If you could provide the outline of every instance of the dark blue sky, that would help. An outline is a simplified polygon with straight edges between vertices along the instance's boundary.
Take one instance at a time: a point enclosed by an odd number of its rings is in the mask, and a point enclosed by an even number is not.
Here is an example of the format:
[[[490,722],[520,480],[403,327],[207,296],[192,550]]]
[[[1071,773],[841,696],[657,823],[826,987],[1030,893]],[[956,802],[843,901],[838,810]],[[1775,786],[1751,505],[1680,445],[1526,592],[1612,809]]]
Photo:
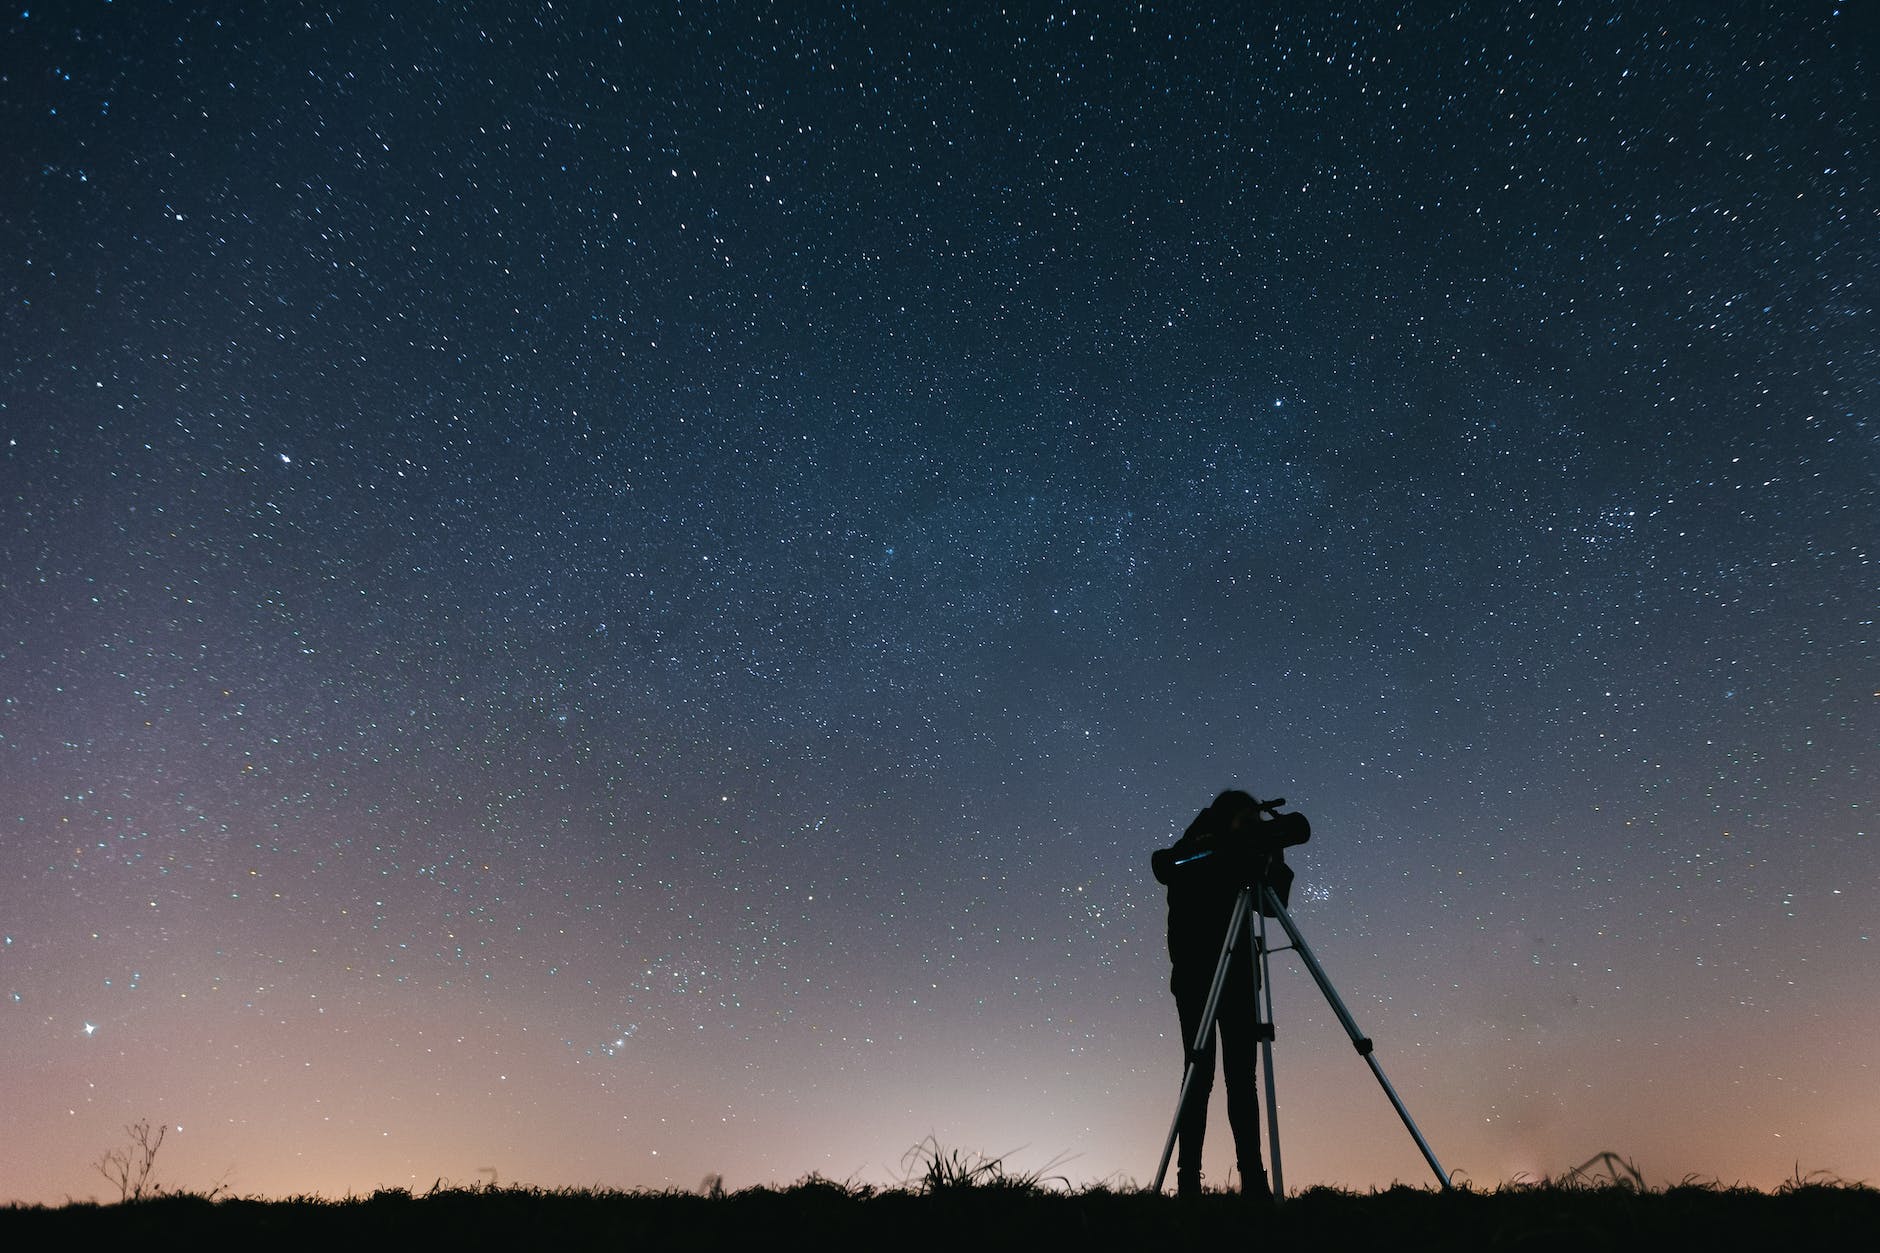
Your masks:
[[[1297,914],[1447,1163],[1487,1182],[1622,1150],[1656,1176],[1776,1182],[1800,1166],[1872,1177],[1880,1149],[1862,1122],[1875,1013],[1876,444],[1871,47],[1836,6],[1359,7],[1339,14],[1044,5],[913,15],[901,6],[449,6],[408,9],[63,4],[13,10],[1,49],[0,775],[4,780],[0,1039],[12,1066],[4,1173],[21,1199],[84,1193],[89,1162],[136,1116],[185,1125],[165,1164],[277,1193],[456,1177],[658,1186],[892,1174],[914,1141],[1073,1156],[1072,1176],[1150,1175],[1180,1064],[1148,859],[1222,786],[1285,795],[1312,816]],[[1414,1179],[1422,1166],[1305,980],[1282,975],[1280,1088],[1292,1183]]]

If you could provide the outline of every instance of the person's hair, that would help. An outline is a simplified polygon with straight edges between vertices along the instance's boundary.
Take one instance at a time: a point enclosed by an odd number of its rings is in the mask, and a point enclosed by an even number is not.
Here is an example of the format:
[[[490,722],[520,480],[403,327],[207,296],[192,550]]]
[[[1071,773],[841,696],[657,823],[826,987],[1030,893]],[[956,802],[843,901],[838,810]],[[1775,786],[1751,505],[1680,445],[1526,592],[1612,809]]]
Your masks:
[[[1257,813],[1258,803],[1248,792],[1231,789],[1221,793],[1197,815],[1183,834],[1182,841],[1187,842],[1201,840],[1226,832],[1236,820]]]
[[[1232,789],[1221,792],[1208,808],[1215,820],[1225,825],[1237,818],[1258,810],[1258,802],[1250,794],[1241,790]]]

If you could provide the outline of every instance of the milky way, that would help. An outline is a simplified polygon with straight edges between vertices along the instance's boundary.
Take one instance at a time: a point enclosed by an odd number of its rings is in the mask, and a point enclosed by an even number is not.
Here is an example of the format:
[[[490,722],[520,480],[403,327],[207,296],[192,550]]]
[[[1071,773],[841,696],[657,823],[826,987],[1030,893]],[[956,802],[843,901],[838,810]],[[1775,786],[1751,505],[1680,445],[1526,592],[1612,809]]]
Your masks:
[[[1294,912],[1445,1165],[1484,1185],[1621,1152],[1657,1183],[1690,1175],[1769,1186],[1799,1170],[1880,1178],[1871,1042],[1880,1032],[1873,768],[1880,697],[1872,45],[1834,5],[1362,6],[1349,15],[1152,6],[702,6],[168,6],[67,2],[9,12],[0,46],[0,509],[0,1196],[114,1196],[90,1165],[139,1116],[173,1126],[157,1171],[171,1185],[279,1194],[479,1180],[656,1187],[895,1177],[923,1138],[1087,1182],[1152,1176],[1182,1058],[1149,858],[1224,786],[1284,798],[1311,817]],[[1431,1180],[1314,986],[1276,958],[1277,1074],[1289,1186]],[[1217,1110],[1208,1177],[1228,1179],[1232,1145]]]

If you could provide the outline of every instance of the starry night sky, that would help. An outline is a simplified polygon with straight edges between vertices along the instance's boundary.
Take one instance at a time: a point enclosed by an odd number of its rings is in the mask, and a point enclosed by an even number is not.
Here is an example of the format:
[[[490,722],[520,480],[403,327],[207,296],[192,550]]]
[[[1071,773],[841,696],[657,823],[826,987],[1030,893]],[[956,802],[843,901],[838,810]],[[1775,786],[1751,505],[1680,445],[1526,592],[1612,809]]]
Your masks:
[[[1657,1183],[1691,1174],[1769,1186],[1801,1170],[1880,1178],[1880,854],[1875,851],[1880,503],[1872,27],[1833,4],[1249,5],[636,5],[186,6],[72,1],[9,10],[0,61],[0,1200],[116,1195],[90,1167],[138,1116],[172,1125],[159,1178],[278,1195],[478,1181],[654,1187],[894,1177],[922,1138],[1088,1181],[1153,1176],[1182,1058],[1149,860],[1224,786],[1285,798],[1312,818],[1294,913],[1445,1165],[1484,1186],[1620,1151]],[[1277,1073],[1289,1186],[1433,1181],[1311,982],[1279,958]],[[1208,1176],[1227,1179],[1232,1145],[1217,1108]]]

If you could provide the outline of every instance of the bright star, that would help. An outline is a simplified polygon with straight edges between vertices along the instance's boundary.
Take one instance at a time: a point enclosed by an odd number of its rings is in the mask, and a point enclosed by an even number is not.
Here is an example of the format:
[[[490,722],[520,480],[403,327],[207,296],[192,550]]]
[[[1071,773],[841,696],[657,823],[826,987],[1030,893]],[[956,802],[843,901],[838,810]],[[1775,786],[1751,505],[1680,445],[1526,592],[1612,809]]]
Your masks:
[[[89,1022],[84,1023],[84,1033],[88,1036],[94,1035],[97,1029],[97,1025]]]

